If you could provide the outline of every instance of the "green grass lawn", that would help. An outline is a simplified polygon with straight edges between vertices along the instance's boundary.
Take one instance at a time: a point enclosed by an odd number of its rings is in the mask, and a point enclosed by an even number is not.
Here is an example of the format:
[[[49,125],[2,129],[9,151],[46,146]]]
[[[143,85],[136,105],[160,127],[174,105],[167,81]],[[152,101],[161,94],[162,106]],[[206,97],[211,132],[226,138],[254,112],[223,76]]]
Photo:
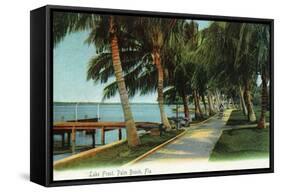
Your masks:
[[[210,161],[231,160],[252,159],[269,157],[269,128],[264,129],[254,128],[239,128],[241,129],[226,130],[224,131],[216,145],[210,157]]]
[[[137,147],[133,148],[128,147],[127,143],[124,143],[105,150],[97,154],[96,156],[85,159],[84,160],[76,161],[72,163],[58,167],[54,170],[78,169],[89,168],[106,167],[115,166],[120,166],[127,163],[131,161],[150,150],[155,147],[183,132],[183,130],[173,130],[173,131],[162,133],[164,134],[160,137],[161,136],[156,136],[144,135],[140,137],[141,141],[141,145]]]
[[[240,125],[251,124],[255,124],[258,122],[249,123],[247,118],[248,117],[243,114],[243,111],[239,110],[233,110],[227,123],[225,124],[228,125]],[[260,114],[260,107],[255,107],[254,109],[255,111],[257,120],[259,120]],[[266,114],[266,120],[268,123],[270,119],[269,111],[267,111]]]

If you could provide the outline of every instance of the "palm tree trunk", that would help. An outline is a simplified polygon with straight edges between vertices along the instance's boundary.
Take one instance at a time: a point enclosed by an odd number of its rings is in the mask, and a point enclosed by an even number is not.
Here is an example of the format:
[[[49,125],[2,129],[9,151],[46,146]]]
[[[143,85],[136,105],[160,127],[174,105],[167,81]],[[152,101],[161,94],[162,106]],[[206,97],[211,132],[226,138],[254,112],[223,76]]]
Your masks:
[[[255,122],[256,120],[255,111],[254,113],[253,105],[251,99],[250,85],[248,79],[245,83],[244,94],[246,104],[248,113],[248,121],[251,122]]]
[[[207,116],[207,107],[204,94],[201,95],[201,96],[204,107],[204,112]]]
[[[200,114],[200,118],[202,119],[203,118],[203,114],[200,103],[200,98],[198,93],[196,90],[196,96],[198,107]]]
[[[212,99],[210,94],[208,90],[207,98],[208,97],[209,112],[209,116],[213,115],[215,112],[214,112]]]
[[[227,98],[226,101],[226,108],[229,109],[230,103],[230,99]]]
[[[248,116],[248,112],[245,102],[243,91],[241,87],[242,86],[239,87],[240,99],[241,105],[243,112],[245,116]]]
[[[156,66],[158,74],[158,84],[157,88],[158,94],[158,105],[159,105],[161,121],[164,126],[167,129],[165,130],[170,130],[171,128],[171,126],[165,113],[164,108],[164,95],[163,91],[164,87],[164,72],[163,68],[161,64],[161,60],[159,51],[155,50],[154,52],[153,50],[153,55],[154,63]]]
[[[231,97],[232,108],[235,109],[236,108],[233,97]]]
[[[110,19],[110,33],[111,37],[110,41],[112,54],[112,59],[114,71],[116,79],[118,86],[119,93],[123,111],[125,122],[127,134],[128,145],[132,147],[136,146],[140,144],[140,141],[138,136],[137,131],[131,110],[129,102],[128,94],[127,92],[125,83],[122,71],[122,67],[120,59],[118,43],[118,39],[115,32],[116,31],[113,16],[111,16]]]
[[[239,110],[243,110],[242,104],[242,100],[240,94],[239,95]],[[243,113],[244,115],[244,110]]]
[[[188,118],[189,119],[190,114],[188,104],[188,95],[187,97],[185,93],[182,93],[182,99],[184,108],[184,112],[185,118]]]
[[[200,103],[198,97],[197,91],[195,90],[194,89],[193,94],[195,109],[195,119],[197,120],[201,120],[203,116],[202,111],[200,107]]]
[[[217,106],[218,110],[221,103],[222,103],[220,97],[218,90],[216,90],[216,94]]]
[[[213,102],[213,108],[215,112],[218,112],[218,106],[217,108],[218,103],[217,99],[215,95],[211,95],[211,98]]]
[[[193,94],[193,98],[195,110],[195,118],[196,120],[200,119],[200,114],[197,101],[196,97],[196,93],[194,89],[192,93]]]
[[[216,92],[215,92],[213,96],[214,98],[214,108],[217,113],[219,105],[218,102],[219,104],[218,99]]]
[[[262,79],[262,86],[261,103],[261,112],[258,124],[258,128],[266,128],[266,123],[265,114],[267,109],[268,99],[267,85],[267,81],[264,73],[261,75]]]

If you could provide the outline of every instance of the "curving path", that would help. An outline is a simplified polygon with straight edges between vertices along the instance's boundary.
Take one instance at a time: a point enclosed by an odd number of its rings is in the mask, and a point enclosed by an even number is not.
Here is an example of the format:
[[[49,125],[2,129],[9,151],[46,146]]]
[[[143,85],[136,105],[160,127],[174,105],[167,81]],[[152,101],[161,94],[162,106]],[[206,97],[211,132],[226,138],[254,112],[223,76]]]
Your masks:
[[[188,130],[187,133],[178,139],[170,143],[152,154],[137,162],[137,164],[142,164],[158,162],[167,162],[172,163],[174,160],[176,164],[182,161],[208,161],[210,155],[216,143],[220,137],[226,122],[228,119],[232,110],[226,110],[223,119],[219,118],[215,116],[204,123],[191,126]]]

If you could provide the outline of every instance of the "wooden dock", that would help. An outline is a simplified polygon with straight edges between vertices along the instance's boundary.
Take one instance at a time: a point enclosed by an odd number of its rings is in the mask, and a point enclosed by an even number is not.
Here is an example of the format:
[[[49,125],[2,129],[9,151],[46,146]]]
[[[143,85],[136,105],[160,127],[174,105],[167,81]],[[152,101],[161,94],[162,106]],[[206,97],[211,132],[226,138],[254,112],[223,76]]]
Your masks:
[[[114,130],[118,130],[118,139],[122,141],[122,128],[125,128],[125,122],[58,122],[53,124],[53,134],[58,134],[62,136],[62,146],[66,145],[65,144],[65,133],[67,133],[67,144],[70,148],[70,144],[73,155],[75,153],[76,139],[76,132],[79,131],[85,131],[92,134],[92,146],[94,149],[96,145],[95,138],[95,134],[97,129],[101,130],[101,144],[104,145],[105,143],[105,135],[106,131]],[[136,122],[136,125],[137,129],[141,129],[148,130],[159,126],[159,123],[147,122]]]

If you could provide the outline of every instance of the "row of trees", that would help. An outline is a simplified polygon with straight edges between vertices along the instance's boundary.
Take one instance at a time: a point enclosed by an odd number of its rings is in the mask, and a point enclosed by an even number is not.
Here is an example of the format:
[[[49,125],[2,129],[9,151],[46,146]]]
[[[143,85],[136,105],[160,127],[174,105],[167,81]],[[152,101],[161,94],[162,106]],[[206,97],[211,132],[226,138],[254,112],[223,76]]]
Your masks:
[[[185,116],[189,118],[189,96],[192,96],[195,107],[195,117],[199,119],[204,117],[201,107],[201,100],[205,110],[211,115],[217,111],[214,106],[218,106],[224,100],[232,100],[232,103],[239,98],[243,110],[249,121],[256,121],[251,96],[252,87],[256,84],[257,75],[262,77],[262,107],[259,127],[265,127],[265,113],[268,101],[269,65],[269,30],[268,25],[241,23],[211,22],[209,28],[199,31],[197,22],[179,19],[99,15],[74,13],[54,13],[53,28],[54,45],[58,44],[68,33],[84,30],[90,31],[86,43],[95,45],[97,54],[90,60],[86,79],[107,83],[110,77],[115,76],[115,81],[104,87],[104,98],[110,98],[119,92],[127,130],[128,146],[136,146],[140,144],[129,102],[129,98],[137,93],[144,94],[157,91],[161,121],[167,130],[172,129],[164,110],[164,100],[174,101],[179,99],[183,102]]]

